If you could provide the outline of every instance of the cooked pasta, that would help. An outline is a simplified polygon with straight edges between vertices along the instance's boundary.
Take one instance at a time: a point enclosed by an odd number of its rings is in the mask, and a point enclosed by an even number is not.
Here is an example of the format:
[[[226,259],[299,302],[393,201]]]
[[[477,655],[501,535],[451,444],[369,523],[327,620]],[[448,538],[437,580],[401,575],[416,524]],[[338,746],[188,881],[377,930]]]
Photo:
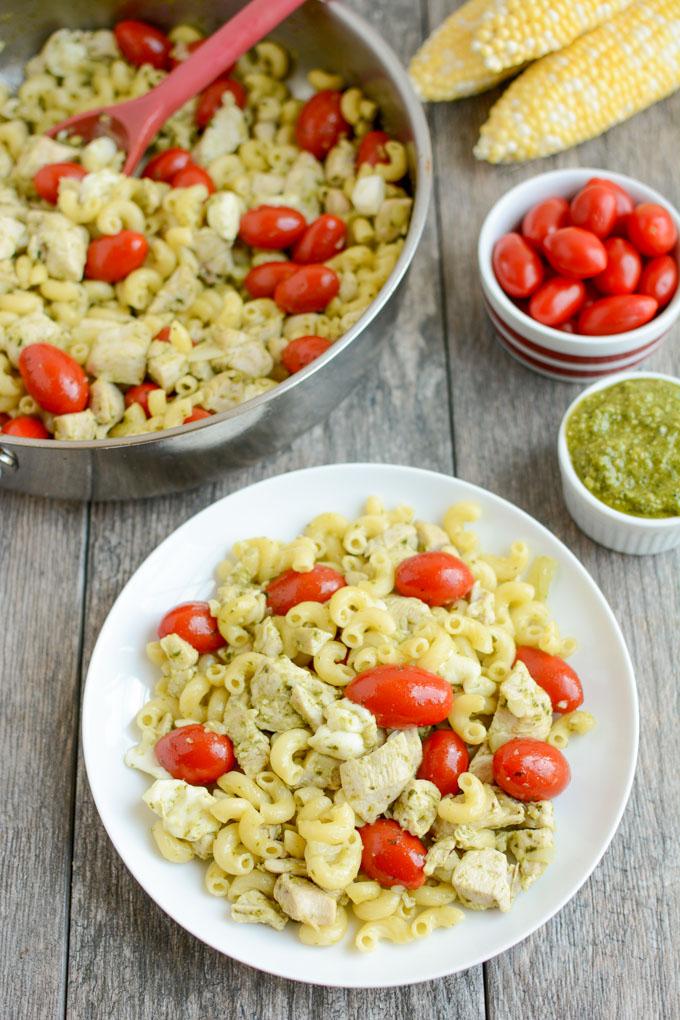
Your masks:
[[[467,909],[509,911],[520,889],[527,889],[549,866],[554,848],[553,790],[536,797],[529,787],[509,791],[515,776],[496,767],[501,757],[526,742],[555,757],[574,735],[589,732],[595,721],[572,694],[555,713],[534,661],[567,666],[544,651],[546,636],[560,634],[546,604],[557,565],[545,555],[531,561],[524,542],[515,542],[507,554],[483,552],[468,525],[478,517],[477,508],[467,503],[450,507],[441,526],[418,521],[407,507],[389,511],[373,496],[354,522],[332,512],[315,517],[302,536],[287,542],[260,537],[238,542],[217,569],[218,584],[211,602],[184,604],[168,611],[146,653],[161,675],[153,695],[137,716],[141,742],[127,753],[126,762],[155,780],[143,799],[158,817],[151,830],[158,851],[171,863],[206,860],[205,888],[229,903],[232,921],[282,928],[292,921],[306,946],[331,946],[342,939],[353,922],[353,946],[365,953],[384,940],[404,944],[460,923]],[[390,676],[392,698],[410,669],[436,687],[447,701],[434,724],[416,718],[386,721],[379,703],[359,693],[367,677]],[[435,599],[432,586],[416,597],[406,589],[408,573],[434,555],[467,578],[464,595]],[[412,871],[395,871],[371,850],[381,825],[410,848]],[[454,787],[447,787],[428,754],[442,738],[463,750]],[[391,564],[391,589],[378,596],[372,584],[385,559]],[[186,613],[202,613],[199,631],[188,628]]]

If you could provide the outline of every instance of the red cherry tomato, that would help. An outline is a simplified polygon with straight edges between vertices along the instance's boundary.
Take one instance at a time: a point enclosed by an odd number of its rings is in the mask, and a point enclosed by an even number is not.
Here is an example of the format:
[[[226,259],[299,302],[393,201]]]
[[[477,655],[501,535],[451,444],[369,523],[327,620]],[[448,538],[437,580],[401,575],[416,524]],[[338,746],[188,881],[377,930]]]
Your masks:
[[[151,416],[148,404],[149,393],[161,388],[155,384],[146,382],[138,385],[131,386],[126,392],[124,398],[125,406],[128,407],[135,403],[139,404],[142,408],[147,418]]]
[[[142,265],[147,255],[149,246],[144,235],[130,230],[123,230],[117,234],[103,236],[90,242],[88,250],[84,277],[112,283],[120,281]]]
[[[227,92],[231,93],[238,107],[244,108],[247,101],[247,94],[243,85],[238,81],[225,77],[220,77],[209,85],[198,97],[195,114],[195,120],[198,127],[205,128],[222,105],[222,96]]]
[[[524,217],[521,227],[521,232],[523,236],[540,250],[546,237],[557,230],[568,225],[570,221],[569,204],[567,200],[559,195],[544,200],[531,208]]]
[[[177,146],[163,151],[150,159],[143,171],[142,176],[157,181],[169,183],[176,174],[192,162],[190,152]]]
[[[170,326],[165,326],[157,333],[153,339],[157,341],[164,342],[170,342]]]
[[[131,64],[138,66],[149,64],[158,69],[168,69],[172,44],[168,37],[160,30],[142,21],[126,20],[118,23],[114,29],[116,41],[123,55]]]
[[[381,665],[358,674],[344,689],[343,693],[345,697],[369,709],[375,717],[379,726],[393,728],[433,725],[447,718],[453,703],[453,693],[450,683],[439,676],[413,665]]]
[[[343,250],[345,244],[347,229],[345,222],[340,218],[330,214],[323,214],[312,223],[294,246],[292,252],[293,261],[299,264],[318,263],[324,262]]]
[[[503,235],[496,243],[493,251],[492,262],[495,275],[502,289],[509,295],[516,298],[527,297],[540,287],[544,274],[543,263],[529,243],[518,233],[513,232]]]
[[[248,210],[241,218],[239,236],[242,241],[250,246],[271,250],[282,249],[291,246],[302,236],[306,229],[305,217],[297,210],[289,207],[263,205]]]
[[[581,278],[595,276],[606,267],[607,257],[603,242],[591,232],[578,227],[569,226],[558,230],[546,237],[544,247],[549,262],[560,275]]]
[[[431,551],[414,555],[404,560],[397,566],[395,574],[395,590],[404,596],[417,598],[431,606],[446,606],[465,596],[474,584],[474,577],[468,566],[461,560],[447,553],[438,551]]]
[[[187,424],[208,418],[212,416],[212,412],[208,411],[200,406],[196,405],[193,409],[191,414],[185,418],[183,424]]]
[[[39,418],[32,416],[19,416],[6,422],[0,430],[2,434],[23,438],[38,439],[47,439],[51,438],[49,433]]]
[[[314,335],[308,335],[291,340],[283,350],[281,356],[281,362],[290,374],[294,374],[301,370],[330,348],[331,344],[327,339]]]
[[[274,615],[284,615],[292,608],[302,602],[309,601],[323,603],[329,600],[336,591],[346,586],[346,581],[342,574],[329,567],[321,565],[315,565],[310,572],[300,572],[290,569],[273,579],[266,588],[267,600],[268,605]]]
[[[635,207],[626,222],[628,236],[630,240],[640,253],[647,256],[656,256],[668,253],[676,243],[678,235],[676,226],[671,216],[665,208],[655,203],[643,203]]]
[[[21,376],[28,392],[44,410],[57,415],[80,412],[86,407],[89,399],[89,387],[86,374],[80,365],[68,354],[52,344],[44,343],[36,343],[25,347],[19,356],[18,365]]]
[[[583,702],[583,692],[581,682],[577,674],[562,658],[552,655],[530,646],[519,646],[516,650],[516,660],[523,662],[535,682],[546,691],[550,697],[554,712],[561,713],[575,711]]]
[[[0,430],[11,420],[10,416],[4,412],[0,412]]]
[[[426,849],[420,840],[405,830],[393,819],[381,818],[358,829],[363,844],[362,861],[362,870],[369,877],[385,887],[402,886],[408,889],[416,889],[424,884],[426,877],[424,871]]]
[[[536,320],[548,326],[557,327],[568,321],[581,307],[585,299],[586,293],[584,284],[579,280],[556,276],[546,282],[531,296],[529,304],[529,314]]]
[[[605,241],[605,247],[607,255],[607,264],[605,269],[592,280],[595,285],[602,293],[613,295],[627,294],[635,291],[640,277],[642,265],[639,254],[632,244],[623,238],[613,237]]]
[[[213,181],[209,174],[201,167],[191,162],[173,176],[170,182],[172,188],[176,189],[203,185],[207,190],[209,194],[214,193],[216,189]]]
[[[341,101],[342,95],[339,91],[322,90],[310,98],[301,109],[295,128],[297,144],[301,148],[310,152],[318,159],[323,159],[342,136],[350,134],[350,127],[341,114]]]
[[[672,298],[677,290],[678,282],[678,267],[674,258],[669,255],[662,255],[650,260],[643,270],[638,291],[643,294],[653,297],[658,303],[659,307],[665,306]]]
[[[245,288],[253,298],[272,297],[278,284],[298,272],[298,266],[291,262],[285,261],[275,261],[261,264],[252,268],[245,278],[244,283]]]
[[[159,639],[164,637],[171,633],[175,633],[202,654],[213,652],[225,646],[226,642],[219,631],[216,618],[212,616],[208,602],[193,601],[180,604],[167,612],[163,617],[157,629]]]
[[[334,297],[339,293],[340,279],[333,270],[323,265],[309,265],[299,268],[295,274],[277,285],[274,295],[275,302],[283,311],[292,314],[323,311]]]
[[[81,179],[88,173],[81,165],[71,162],[49,164],[38,170],[33,179],[34,186],[39,196],[46,201],[52,204],[56,204],[58,199],[59,183],[63,177]]]
[[[469,765],[469,753],[463,740],[452,730],[434,730],[423,742],[423,758],[417,773],[418,778],[432,782],[439,790],[442,796],[459,793],[458,777],[467,770]]]
[[[155,755],[158,761],[174,778],[192,785],[202,786],[212,784],[220,777],[234,768],[235,760],[232,742],[228,736],[209,731],[199,724],[192,724],[172,730],[159,739],[155,746]]]
[[[379,163],[388,163],[390,158],[385,149],[386,142],[392,141],[390,135],[383,131],[379,130],[374,130],[366,133],[362,138],[358,148],[356,162],[358,166],[367,163],[372,166],[374,166]]]
[[[618,184],[610,180],[595,177],[588,180],[586,187],[594,184],[606,186],[614,193],[616,199],[617,219],[614,229],[619,229],[625,222],[627,215],[634,209],[634,201],[628,192]]]
[[[617,221],[617,201],[613,190],[606,185],[597,183],[592,183],[581,189],[573,199],[570,206],[571,220],[573,225],[582,228],[591,232],[602,240],[612,232]]]
[[[656,300],[649,296],[638,294],[630,294],[606,297],[596,301],[581,311],[578,322],[578,332],[585,335],[607,335],[621,333],[635,329],[649,321],[654,317],[658,307]]]
[[[516,738],[502,745],[495,753],[493,759],[493,775],[495,783],[509,796],[524,802],[551,799],[563,791],[569,783],[571,777],[569,765],[563,754],[555,747],[543,741],[527,738]]]

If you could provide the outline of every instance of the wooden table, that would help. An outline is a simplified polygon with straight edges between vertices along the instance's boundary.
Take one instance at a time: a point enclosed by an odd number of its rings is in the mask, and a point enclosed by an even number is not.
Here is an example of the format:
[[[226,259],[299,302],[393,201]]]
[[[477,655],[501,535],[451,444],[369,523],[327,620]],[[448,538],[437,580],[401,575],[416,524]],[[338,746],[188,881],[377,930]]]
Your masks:
[[[540,378],[516,364],[497,345],[482,309],[475,265],[476,237],[487,208],[512,184],[554,166],[592,165],[638,176],[679,204],[680,94],[578,150],[535,164],[500,169],[476,164],[470,151],[495,94],[430,110],[436,151],[437,187],[428,227],[408,281],[399,326],[385,344],[378,369],[325,422],[275,458],[184,495],[133,504],[77,505],[3,494],[1,556],[3,701],[0,728],[3,797],[0,902],[0,1017],[148,1020],[222,1017],[249,1020],[383,1018],[610,1018],[640,1020],[679,1016],[680,802],[677,762],[680,556],[622,557],[593,544],[573,525],[562,503],[555,450],[558,421],[578,388]],[[79,741],[79,702],[84,674],[97,633],[123,584],[156,544],[197,510],[253,481],[304,466],[355,460],[407,463],[455,474],[510,499],[543,522],[579,556],[601,586],[624,629],[637,669],[642,721],[640,759],[634,792],[619,832],[594,876],[558,916],[515,949],[459,976],[406,988],[363,992],[316,988],[273,978],[222,957],[183,931],[154,905],[127,872],[100,824],[86,781]],[[452,5],[444,0],[354,0],[405,60]],[[678,329],[647,367],[679,373]]]

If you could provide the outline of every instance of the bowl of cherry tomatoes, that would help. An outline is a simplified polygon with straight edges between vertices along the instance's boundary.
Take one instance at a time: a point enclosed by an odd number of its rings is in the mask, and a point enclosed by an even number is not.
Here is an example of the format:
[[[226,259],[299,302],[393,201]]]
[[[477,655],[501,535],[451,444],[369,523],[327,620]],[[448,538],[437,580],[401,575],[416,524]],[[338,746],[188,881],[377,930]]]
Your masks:
[[[595,380],[637,365],[659,347],[680,314],[678,279],[680,213],[663,196],[638,180],[613,172],[589,168],[575,168],[545,173],[519,184],[500,198],[488,213],[479,235],[478,256],[484,301],[498,340],[505,350],[525,366],[545,376],[574,382]]]

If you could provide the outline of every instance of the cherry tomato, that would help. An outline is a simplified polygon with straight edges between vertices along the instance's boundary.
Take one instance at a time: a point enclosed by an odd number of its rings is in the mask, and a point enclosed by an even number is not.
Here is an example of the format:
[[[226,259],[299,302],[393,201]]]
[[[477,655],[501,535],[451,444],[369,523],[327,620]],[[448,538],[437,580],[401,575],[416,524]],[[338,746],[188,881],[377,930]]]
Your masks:
[[[516,298],[527,297],[540,287],[544,274],[543,263],[529,243],[518,233],[513,232],[503,235],[496,243],[493,251],[492,262],[495,275],[502,289],[509,295]]]
[[[275,261],[261,264],[252,268],[244,279],[244,285],[246,289],[253,298],[272,297],[278,284],[296,273],[299,267],[289,261]]]
[[[226,91],[231,93],[238,107],[244,108],[247,101],[247,94],[243,85],[238,81],[225,77],[220,77],[209,85],[198,97],[195,114],[195,120],[198,127],[205,128],[222,105],[222,98]]]
[[[531,208],[524,217],[521,227],[521,234],[539,249],[543,247],[543,242],[548,235],[565,226],[570,225],[569,202],[561,196],[555,196],[544,200]]]
[[[362,138],[358,148],[356,162],[358,166],[367,163],[372,166],[374,166],[379,163],[388,163],[390,158],[385,149],[386,142],[392,141],[390,135],[383,131],[379,130],[374,130],[366,133]]]
[[[629,239],[641,254],[648,256],[656,256],[668,253],[676,243],[678,234],[674,221],[666,209],[656,203],[643,203],[635,207],[627,220],[627,231]]]
[[[640,277],[642,265],[640,256],[632,244],[623,238],[613,237],[605,240],[605,248],[607,255],[607,264],[605,269],[592,280],[595,285],[602,293],[613,295],[627,294],[635,291]]]
[[[198,185],[203,185],[207,190],[209,194],[214,193],[216,189],[213,181],[209,174],[201,167],[191,162],[173,176],[170,182],[172,188],[179,188],[192,187]]]
[[[338,217],[330,214],[323,214],[315,220],[305,231],[301,238],[297,241],[292,250],[293,261],[299,264],[318,263],[324,262],[343,250],[345,244],[347,229],[345,222]]]
[[[0,430],[11,420],[10,416],[4,412],[0,412]]]
[[[595,276],[606,267],[607,257],[603,242],[591,232],[578,227],[569,226],[558,230],[546,237],[544,247],[549,262],[560,275],[581,278]]]
[[[274,295],[275,302],[283,311],[292,314],[323,311],[334,297],[339,293],[340,279],[333,270],[323,264],[317,265],[312,264],[299,268],[295,274],[277,285]]]
[[[346,586],[346,581],[342,574],[329,567],[321,565],[315,565],[310,572],[300,572],[290,569],[273,579],[266,588],[267,602],[269,607],[274,615],[284,615],[292,608],[302,602],[309,601],[323,603],[329,600],[336,591]]]
[[[86,407],[89,399],[89,387],[86,374],[80,365],[68,354],[52,344],[46,343],[35,343],[24,348],[19,356],[18,365],[21,376],[28,392],[44,410],[57,415],[80,412]]]
[[[32,416],[19,416],[6,422],[0,430],[2,434],[23,438],[40,439],[47,439],[51,438],[49,433],[39,418]]]
[[[172,44],[169,38],[160,30],[142,21],[130,20],[125,20],[118,23],[114,29],[116,41],[123,55],[131,64],[138,66],[149,64],[158,69],[168,69]]]
[[[235,759],[232,742],[228,736],[209,731],[199,724],[192,724],[172,730],[159,739],[155,746],[155,755],[160,765],[168,771],[172,777],[192,785],[204,786],[214,783],[219,777],[232,770],[235,764]]]
[[[634,205],[634,201],[628,192],[618,184],[610,180],[595,177],[588,180],[586,186],[597,184],[606,186],[614,193],[616,200],[617,218],[615,229],[620,229],[625,223],[626,218],[629,213],[633,211]]]
[[[426,877],[424,871],[426,849],[420,840],[405,830],[393,819],[381,818],[358,829],[363,844],[362,861],[362,870],[369,877],[385,887],[402,886],[408,889],[416,889],[424,884]]]
[[[395,574],[395,589],[403,596],[417,598],[431,606],[442,606],[449,605],[467,594],[474,583],[474,575],[463,561],[448,553],[437,551],[431,551],[414,555],[404,560],[397,566]]]
[[[349,134],[350,127],[341,114],[341,102],[342,94],[338,91],[322,90],[310,98],[301,109],[295,128],[297,144],[301,148],[310,152],[318,159],[323,159],[343,135]]]
[[[439,676],[413,665],[381,665],[358,674],[344,689],[343,695],[356,703],[361,704],[372,712],[380,727],[397,728],[433,725],[447,718],[453,703],[453,693],[450,683]]]
[[[575,711],[583,702],[583,692],[581,682],[577,674],[562,658],[552,655],[530,646],[519,646],[516,650],[516,660],[523,662],[535,682],[546,691],[550,697],[554,712],[561,713]]]
[[[187,424],[208,418],[212,416],[212,412],[208,411],[202,407],[197,405],[193,409],[191,414],[186,418],[184,420],[183,424]]]
[[[529,314],[536,320],[548,326],[557,327],[568,321],[581,308],[586,296],[585,286],[581,280],[555,276],[542,285],[531,297],[529,304]]]
[[[569,783],[571,776],[568,762],[560,750],[543,741],[527,738],[516,738],[502,745],[495,753],[493,759],[493,776],[496,783],[504,792],[520,801],[535,801],[551,799],[563,791]]]
[[[186,167],[192,162],[190,152],[177,146],[163,151],[150,159],[143,171],[142,176],[157,181],[169,183],[178,172]]]
[[[157,341],[164,342],[170,342],[170,326],[165,326],[157,333],[153,339]]]
[[[314,335],[308,335],[291,340],[282,351],[281,360],[286,370],[291,374],[297,373],[330,348],[331,344],[327,339]]]
[[[430,781],[438,788],[442,796],[459,793],[458,777],[467,770],[469,765],[469,753],[463,740],[452,730],[434,730],[423,742],[423,758],[417,773],[417,778]]]
[[[117,234],[103,236],[90,242],[88,249],[84,277],[112,283],[120,281],[142,265],[147,255],[149,246],[144,235],[130,230],[123,230]]]
[[[605,184],[593,183],[587,185],[577,193],[570,205],[571,221],[574,226],[581,227],[591,232],[601,239],[607,237],[612,231],[617,221],[617,199],[612,189]]]
[[[193,601],[180,604],[167,612],[163,617],[157,629],[159,639],[164,637],[171,633],[175,633],[197,650],[201,654],[211,653],[225,646],[226,642],[219,631],[216,618],[212,616],[208,602]]]
[[[124,398],[125,406],[128,407],[135,403],[139,404],[142,408],[147,418],[149,418],[151,413],[149,409],[148,402],[149,394],[154,391],[160,389],[158,385],[146,382],[141,384],[132,386],[126,391]]]
[[[33,179],[34,186],[39,196],[46,201],[52,204],[56,204],[58,199],[59,183],[63,177],[81,179],[88,173],[81,165],[71,162],[64,162],[45,165],[37,171]]]
[[[677,289],[678,283],[678,267],[674,258],[669,255],[662,255],[650,260],[643,270],[638,289],[639,293],[651,296],[658,302],[659,307],[663,307],[671,300]]]
[[[587,335],[608,335],[626,332],[643,325],[654,317],[658,307],[657,301],[652,297],[640,294],[631,294],[606,297],[594,302],[581,311],[578,322],[578,332]]]
[[[242,241],[250,246],[271,250],[286,248],[292,245],[302,236],[306,229],[305,217],[297,210],[290,207],[262,205],[247,211],[241,218],[239,236]]]

